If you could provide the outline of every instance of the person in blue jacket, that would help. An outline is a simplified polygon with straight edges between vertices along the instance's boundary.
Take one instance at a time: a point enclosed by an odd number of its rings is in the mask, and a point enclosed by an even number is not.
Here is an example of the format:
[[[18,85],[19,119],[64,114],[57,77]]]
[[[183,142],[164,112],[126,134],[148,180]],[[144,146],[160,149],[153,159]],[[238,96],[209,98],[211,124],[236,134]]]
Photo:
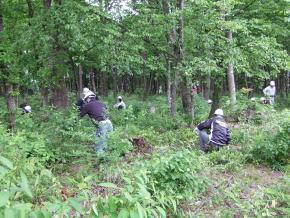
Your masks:
[[[226,122],[225,122],[223,110],[221,109],[217,109],[214,114],[214,117],[203,122],[197,125],[196,129],[195,127],[195,132],[198,134],[199,138],[200,149],[205,152],[209,151],[210,150],[218,150],[225,145],[230,143],[230,131]],[[210,129],[210,133],[209,135],[204,131],[202,131],[206,129]]]

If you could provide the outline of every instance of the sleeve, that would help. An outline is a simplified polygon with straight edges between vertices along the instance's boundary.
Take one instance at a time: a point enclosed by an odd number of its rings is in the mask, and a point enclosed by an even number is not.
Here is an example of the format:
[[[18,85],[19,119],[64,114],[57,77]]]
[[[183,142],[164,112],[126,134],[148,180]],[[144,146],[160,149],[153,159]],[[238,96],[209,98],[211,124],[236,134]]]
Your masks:
[[[227,139],[226,144],[230,144],[231,140],[231,133],[229,129],[227,127]]]
[[[213,121],[213,118],[212,118],[210,119],[209,119],[199,124],[198,124],[197,128],[200,130],[207,129],[211,128],[211,125]]]
[[[88,108],[89,104],[86,104],[86,105],[82,107],[80,113],[80,117],[84,117],[87,113],[88,115],[88,110],[89,112]]]
[[[269,95],[269,87],[266,87],[263,91],[264,95]]]

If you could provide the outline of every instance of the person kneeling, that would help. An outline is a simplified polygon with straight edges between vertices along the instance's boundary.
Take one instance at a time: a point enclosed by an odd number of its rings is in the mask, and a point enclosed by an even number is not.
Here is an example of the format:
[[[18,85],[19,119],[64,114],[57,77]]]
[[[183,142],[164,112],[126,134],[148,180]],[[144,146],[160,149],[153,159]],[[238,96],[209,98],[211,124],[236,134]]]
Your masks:
[[[200,149],[205,152],[207,152],[211,150],[218,150],[226,144],[230,144],[230,132],[224,118],[224,114],[222,109],[217,109],[214,114],[214,117],[203,122],[199,124],[198,125],[195,129],[196,132],[199,136]],[[211,129],[211,132],[209,136],[205,131],[202,131],[206,129]]]

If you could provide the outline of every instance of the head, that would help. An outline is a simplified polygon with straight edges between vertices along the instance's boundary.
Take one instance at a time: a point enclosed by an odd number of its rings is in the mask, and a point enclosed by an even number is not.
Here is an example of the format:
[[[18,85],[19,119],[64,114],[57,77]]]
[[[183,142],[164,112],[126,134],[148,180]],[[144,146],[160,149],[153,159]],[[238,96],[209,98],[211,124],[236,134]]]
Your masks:
[[[222,109],[216,109],[216,112],[215,110],[214,115],[219,116],[224,116],[224,113]]]
[[[275,81],[271,81],[270,84],[271,87],[275,87]]]
[[[24,107],[24,109],[26,112],[27,113],[31,113],[31,106],[28,105]]]
[[[117,98],[120,103],[122,100],[122,96],[118,96],[118,98]]]
[[[95,95],[91,95],[85,98],[84,99],[85,102],[88,103],[96,99]]]

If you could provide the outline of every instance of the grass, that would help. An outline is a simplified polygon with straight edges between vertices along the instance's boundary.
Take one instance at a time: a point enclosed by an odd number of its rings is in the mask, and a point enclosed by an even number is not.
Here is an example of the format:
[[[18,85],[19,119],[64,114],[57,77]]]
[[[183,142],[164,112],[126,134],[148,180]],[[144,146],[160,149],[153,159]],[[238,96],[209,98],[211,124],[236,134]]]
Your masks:
[[[288,111],[279,111],[272,113],[265,108],[266,118],[261,124],[249,122],[230,123],[233,138],[232,145],[227,146],[220,151],[204,154],[197,149],[197,136],[193,133],[191,121],[187,120],[179,113],[176,119],[169,117],[165,97],[161,96],[149,98],[146,102],[140,100],[135,96],[124,96],[128,109],[124,111],[109,110],[115,131],[111,135],[108,144],[110,151],[105,156],[96,154],[92,148],[94,141],[94,128],[88,119],[78,120],[76,111],[72,109],[67,111],[56,111],[46,108],[42,109],[34,102],[34,114],[26,117],[18,115],[18,132],[12,136],[3,133],[0,138],[3,150],[1,154],[19,166],[18,170],[11,171],[11,178],[15,179],[16,186],[20,179],[18,171],[22,170],[27,175],[31,190],[34,195],[33,199],[27,198],[20,189],[16,197],[10,199],[10,203],[0,204],[0,215],[20,202],[33,205],[26,213],[31,214],[40,209],[61,216],[98,216],[113,217],[122,214],[126,217],[139,217],[151,214],[157,214],[161,217],[165,215],[172,217],[269,217],[274,216],[287,217],[289,213],[289,171],[287,165],[280,171],[273,170],[266,165],[257,164],[248,162],[244,152],[248,146],[252,146],[258,134],[268,134],[271,130],[270,126],[264,124],[269,123],[280,128],[279,123],[287,117]],[[201,182],[189,181],[191,191],[185,191],[178,185],[188,174],[204,179],[205,183]],[[197,116],[194,124],[199,123],[209,109],[206,102],[200,102],[200,111],[196,111]],[[31,149],[30,139],[34,141],[34,152],[32,157],[19,156],[17,161],[16,153],[24,154],[22,148]],[[37,181],[37,176],[44,172],[48,174],[44,180]],[[115,99],[111,96],[104,101],[109,105],[113,105]],[[158,109],[152,114],[147,111],[152,104]],[[52,155],[54,161],[47,161],[44,157],[48,154]],[[129,139],[136,138],[141,140],[132,145]],[[193,168],[187,164],[186,160],[191,161]],[[1,189],[8,189],[3,182]],[[31,163],[24,168],[22,163]],[[159,159],[163,161],[158,164],[154,164]],[[176,195],[170,194],[173,189]],[[170,166],[180,161],[176,166]],[[32,137],[37,133],[39,137]],[[177,154],[182,155],[176,159]],[[156,182],[161,182],[160,187]],[[161,176],[164,171],[166,175]]]

